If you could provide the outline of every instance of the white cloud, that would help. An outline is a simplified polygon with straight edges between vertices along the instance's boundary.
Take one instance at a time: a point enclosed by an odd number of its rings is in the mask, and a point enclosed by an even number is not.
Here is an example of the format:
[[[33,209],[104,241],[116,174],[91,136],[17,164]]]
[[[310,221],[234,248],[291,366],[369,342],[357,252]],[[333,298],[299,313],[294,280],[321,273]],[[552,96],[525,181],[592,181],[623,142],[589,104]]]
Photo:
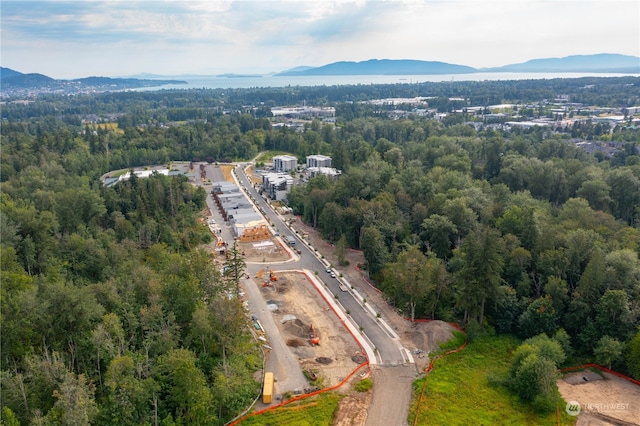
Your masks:
[[[436,60],[479,67],[497,66],[536,58],[607,52],[640,56],[640,2],[633,0],[566,1],[512,0],[390,0],[324,1],[290,0],[142,1],[134,2],[112,1],[33,2],[3,0],[1,4],[2,65],[25,72],[32,71],[68,76],[82,76],[88,74],[117,75],[141,72],[259,72],[276,71],[300,65],[321,65],[340,60],[363,60],[376,58]]]

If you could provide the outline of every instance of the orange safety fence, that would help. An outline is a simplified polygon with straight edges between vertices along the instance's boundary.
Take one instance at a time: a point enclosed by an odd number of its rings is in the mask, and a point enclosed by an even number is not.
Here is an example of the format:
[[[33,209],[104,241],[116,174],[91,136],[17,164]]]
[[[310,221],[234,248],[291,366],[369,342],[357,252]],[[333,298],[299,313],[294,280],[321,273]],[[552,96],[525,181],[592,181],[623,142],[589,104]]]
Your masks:
[[[268,407],[263,409],[246,415],[240,418],[229,424],[229,426],[235,426],[239,424],[243,421],[250,417],[262,414],[266,412],[274,410],[285,406],[296,401],[299,401],[312,396],[318,395],[322,393],[334,390],[340,387],[346,383],[357,371],[363,367],[369,365],[368,360],[359,365],[348,375],[339,383],[333,386],[323,389],[318,390],[307,394],[297,396],[292,398],[277,405]]]
[[[368,358],[366,361],[359,365],[337,385],[295,397],[291,399],[274,406],[269,407],[246,415],[229,424],[229,426],[235,426],[249,417],[261,414],[268,411],[273,410],[299,400],[325,392],[333,390],[338,388],[345,384],[355,373],[365,365],[369,365]],[[346,325],[342,320],[343,324],[352,336],[359,347],[362,355],[366,357],[366,353],[356,337],[350,329]],[[319,292],[325,301],[335,314],[339,316],[333,305],[326,299],[324,292]],[[304,271],[303,273],[311,283],[314,283],[313,279]],[[370,374],[369,370],[366,377]]]
[[[356,269],[360,274],[363,280],[374,290],[380,294],[382,294],[382,291],[375,286],[365,275],[363,271],[356,265],[355,267]]]
[[[440,359],[447,355],[457,352],[465,348],[467,344],[466,335],[465,333],[465,341],[458,347],[445,352],[445,353],[439,355],[434,359],[430,360],[429,365],[424,369],[425,375],[432,371],[435,362]],[[420,407],[423,399],[427,384],[428,376],[426,376],[416,407],[415,414],[414,422],[414,426],[418,424],[417,423],[419,416]],[[448,322],[448,324],[460,331],[464,334],[464,330],[457,324]],[[437,320],[423,319],[416,319],[415,322],[428,322],[435,321]]]
[[[564,368],[557,371],[561,373],[572,371],[581,370],[588,368],[596,368],[600,370],[611,374],[637,385],[640,385],[640,381],[629,377],[620,373],[599,365],[597,364],[590,363],[577,366]],[[445,356],[462,350],[467,345],[467,340],[459,347],[446,352],[440,355],[436,358],[430,361],[429,365],[424,370],[427,374],[433,369],[435,361]],[[420,396],[417,403],[414,422],[414,426],[417,425],[419,410],[427,384],[428,376],[427,376],[423,385]],[[450,325],[463,332],[464,332],[461,327],[454,323],[449,323]],[[416,322],[428,322],[434,320],[417,319]],[[558,418],[558,425],[559,423],[559,413],[556,409]]]
[[[341,321],[346,329],[347,329],[354,339],[354,340],[359,347],[362,355],[366,357],[366,353],[360,343],[357,337],[353,334],[352,330],[347,327],[343,318]],[[336,310],[333,305],[325,296],[324,292],[318,291],[327,304],[338,317],[339,318],[341,317]],[[305,271],[303,273],[311,283],[315,286],[314,281]]]
[[[640,385],[640,381],[629,377],[624,375],[620,373],[599,365],[597,364],[591,363],[573,367],[564,368],[557,370],[561,373],[589,368],[596,368],[604,372],[606,372],[631,382],[637,385]]]

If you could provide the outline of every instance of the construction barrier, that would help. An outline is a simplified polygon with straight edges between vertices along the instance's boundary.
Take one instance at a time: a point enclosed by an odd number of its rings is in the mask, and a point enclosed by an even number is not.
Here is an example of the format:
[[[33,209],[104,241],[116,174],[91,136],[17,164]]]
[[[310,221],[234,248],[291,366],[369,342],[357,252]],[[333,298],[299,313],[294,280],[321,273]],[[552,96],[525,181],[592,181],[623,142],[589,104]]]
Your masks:
[[[419,417],[420,406],[425,392],[428,380],[428,373],[432,371],[435,362],[440,359],[449,354],[457,352],[465,348],[467,344],[466,335],[465,333],[465,340],[462,345],[454,349],[448,351],[431,360],[427,366],[424,371],[426,375],[424,383],[416,406],[414,422],[414,426],[416,425]],[[447,323],[463,333],[465,332],[460,326],[454,323]],[[428,322],[435,321],[437,320],[422,319],[418,319],[414,322]]]
[[[357,271],[361,274],[363,280],[369,285],[371,289],[375,290],[377,293],[382,294],[382,291],[375,286],[366,276],[362,270],[356,265],[355,267]]]
[[[229,426],[234,426],[239,424],[246,419],[253,416],[282,407],[293,402],[339,388],[343,385],[359,370],[363,367],[369,365],[369,361],[367,360],[359,365],[337,385],[295,397],[291,399],[274,406],[263,409],[246,415],[229,424]],[[359,344],[359,340],[343,322],[343,324],[352,336],[360,349],[360,353],[366,357],[364,348]],[[325,301],[338,317],[339,317],[333,306],[325,297],[323,292],[319,292]],[[302,272],[313,285],[313,279],[305,272]],[[369,371],[365,377],[370,376],[370,371]]]
[[[361,346],[359,340],[353,333],[346,325],[343,320],[341,321],[346,329],[347,329],[354,339],[354,340],[358,345],[363,356],[366,356],[366,352],[363,346]],[[321,296],[332,310],[337,317],[340,318],[340,314],[336,311],[333,305],[330,301],[326,299],[324,292],[319,291]],[[313,279],[305,272],[302,272],[311,283],[315,286]]]
[[[235,426],[239,424],[243,421],[250,417],[262,414],[266,412],[274,410],[285,406],[291,403],[305,399],[326,392],[334,390],[344,385],[357,371],[363,367],[368,365],[368,360],[359,365],[348,375],[339,383],[333,386],[306,394],[297,396],[292,398],[277,405],[260,410],[246,415],[229,424],[229,426]]]
[[[595,368],[607,373],[611,374],[635,384],[640,386],[640,381],[629,377],[617,372],[604,367],[597,364],[590,363],[586,364],[580,366],[570,367],[558,370],[561,373],[572,371],[581,370],[588,368]]]

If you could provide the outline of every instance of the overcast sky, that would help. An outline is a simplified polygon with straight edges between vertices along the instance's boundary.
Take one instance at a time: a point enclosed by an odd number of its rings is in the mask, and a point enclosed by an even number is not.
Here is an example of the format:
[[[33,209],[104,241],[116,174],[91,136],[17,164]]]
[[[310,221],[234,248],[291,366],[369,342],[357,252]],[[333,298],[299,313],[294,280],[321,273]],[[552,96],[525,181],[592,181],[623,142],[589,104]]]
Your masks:
[[[73,78],[89,76],[123,76],[146,72],[166,75],[275,72],[302,65],[318,66],[337,61],[358,61],[370,59],[411,59],[440,61],[476,67],[499,66],[537,58],[560,57],[578,54],[615,53],[640,56],[640,0],[567,1],[509,0],[365,0],[265,1],[261,0],[159,1],[1,1],[1,65],[23,73],[38,72],[57,78]]]

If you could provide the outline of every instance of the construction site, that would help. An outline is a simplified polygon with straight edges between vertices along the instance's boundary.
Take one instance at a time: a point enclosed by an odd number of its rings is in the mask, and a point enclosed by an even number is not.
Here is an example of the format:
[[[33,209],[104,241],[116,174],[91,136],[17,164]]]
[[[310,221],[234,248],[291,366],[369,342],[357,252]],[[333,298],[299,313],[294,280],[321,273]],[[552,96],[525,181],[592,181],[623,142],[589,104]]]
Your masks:
[[[309,380],[310,386],[325,387],[336,385],[360,364],[366,360],[355,340],[336,316],[330,311],[330,307],[313,286],[306,274],[294,271],[277,273],[268,269],[259,271],[253,278],[256,283],[260,283],[261,292],[286,344],[297,358],[300,366]]]

